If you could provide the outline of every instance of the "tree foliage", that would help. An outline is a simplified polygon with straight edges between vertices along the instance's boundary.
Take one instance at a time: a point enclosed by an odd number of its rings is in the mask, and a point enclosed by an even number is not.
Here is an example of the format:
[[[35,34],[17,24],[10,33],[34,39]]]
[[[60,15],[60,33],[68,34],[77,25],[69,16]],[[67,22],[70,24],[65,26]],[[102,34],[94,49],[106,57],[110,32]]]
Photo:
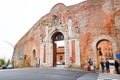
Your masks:
[[[4,59],[0,59],[0,68],[4,63],[5,65],[5,60]]]

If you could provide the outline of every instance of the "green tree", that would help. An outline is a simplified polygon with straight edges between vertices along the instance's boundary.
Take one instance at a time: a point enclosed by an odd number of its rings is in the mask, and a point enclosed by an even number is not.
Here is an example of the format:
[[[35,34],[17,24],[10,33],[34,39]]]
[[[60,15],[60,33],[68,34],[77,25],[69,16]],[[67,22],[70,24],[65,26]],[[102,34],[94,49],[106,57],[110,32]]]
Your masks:
[[[4,59],[0,59],[0,67],[5,64],[5,60]]]

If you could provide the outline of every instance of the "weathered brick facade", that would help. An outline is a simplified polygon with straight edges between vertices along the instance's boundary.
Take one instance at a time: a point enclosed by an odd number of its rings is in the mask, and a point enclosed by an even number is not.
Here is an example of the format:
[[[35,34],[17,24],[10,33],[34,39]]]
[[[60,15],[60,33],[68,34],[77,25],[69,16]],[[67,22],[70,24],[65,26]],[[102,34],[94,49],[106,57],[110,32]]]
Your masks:
[[[65,65],[67,68],[70,64],[71,66],[70,60],[71,56],[73,58],[73,62],[72,65],[75,66],[80,67],[85,67],[89,58],[92,58],[96,67],[97,67],[99,63],[98,56],[98,48],[101,48],[103,53],[106,50],[110,49],[111,50],[110,54],[115,60],[116,58],[115,54],[120,52],[120,0],[88,0],[81,3],[69,6],[65,6],[64,4],[60,3],[55,5],[48,14],[44,16],[35,24],[33,26],[19,41],[16,45],[15,48],[15,55],[14,53],[15,58],[14,60],[15,66],[19,66],[19,65],[27,67],[28,66],[35,66],[33,65],[40,62],[39,66],[53,66],[54,61],[54,51],[53,38],[52,40],[53,35],[54,35],[59,32],[63,34],[65,46],[64,45],[65,59]],[[24,59],[20,60],[19,57],[26,55],[28,56]],[[106,46],[107,42],[104,46],[105,41],[108,41],[110,45]],[[107,52],[105,54],[100,57],[106,56]],[[100,42],[104,41],[103,43],[103,44]]]

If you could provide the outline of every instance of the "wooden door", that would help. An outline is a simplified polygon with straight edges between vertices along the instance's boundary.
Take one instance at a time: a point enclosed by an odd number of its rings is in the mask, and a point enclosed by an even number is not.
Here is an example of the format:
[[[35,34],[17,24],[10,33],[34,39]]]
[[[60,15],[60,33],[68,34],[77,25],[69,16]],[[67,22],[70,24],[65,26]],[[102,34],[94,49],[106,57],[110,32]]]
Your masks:
[[[53,42],[53,67],[57,66],[56,65],[56,59],[57,61],[56,56],[57,50],[57,46],[55,42]]]

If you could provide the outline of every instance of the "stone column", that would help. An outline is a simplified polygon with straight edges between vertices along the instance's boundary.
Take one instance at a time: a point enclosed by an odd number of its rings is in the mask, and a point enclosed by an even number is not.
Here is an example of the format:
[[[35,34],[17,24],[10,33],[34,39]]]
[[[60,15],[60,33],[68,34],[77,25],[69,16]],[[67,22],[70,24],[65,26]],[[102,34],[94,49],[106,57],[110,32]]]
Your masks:
[[[74,63],[78,66],[80,66],[80,50],[79,39],[75,39],[75,51],[76,63]]]
[[[65,66],[68,67],[70,63],[69,62],[69,41],[67,40],[65,40]]]
[[[45,30],[46,36],[45,36],[46,48],[46,65],[49,66],[50,61],[49,63],[50,58],[49,60],[50,56],[49,48],[50,46],[49,47],[48,36],[48,26],[45,26]]]
[[[49,42],[49,56],[48,60],[49,62],[49,66],[53,66],[53,43],[51,42]]]
[[[46,65],[49,66],[49,43],[47,41],[46,46]]]
[[[43,57],[44,53],[44,44],[40,44],[40,66],[44,65],[43,64],[43,59],[44,55]]]
[[[69,41],[69,45],[68,43],[69,51],[69,58],[72,57],[72,44],[70,39]],[[69,59],[69,61],[70,61],[70,60]]]
[[[72,41],[71,43],[72,40],[71,39],[73,38],[72,25],[72,21],[69,17],[68,21],[67,26],[68,24],[68,35],[69,33],[68,38],[68,44],[66,44],[68,48],[69,52],[68,55],[69,53],[68,61],[70,66],[71,62],[70,61],[70,57],[72,57]]]
[[[47,66],[53,66],[53,43],[49,42],[47,42],[46,45],[46,62]]]
[[[70,19],[68,19],[68,24],[67,22],[68,28],[69,39],[70,37],[71,39],[73,35],[72,32],[72,20]]]
[[[45,31],[46,35],[45,40],[48,41],[48,26],[45,26]]]

